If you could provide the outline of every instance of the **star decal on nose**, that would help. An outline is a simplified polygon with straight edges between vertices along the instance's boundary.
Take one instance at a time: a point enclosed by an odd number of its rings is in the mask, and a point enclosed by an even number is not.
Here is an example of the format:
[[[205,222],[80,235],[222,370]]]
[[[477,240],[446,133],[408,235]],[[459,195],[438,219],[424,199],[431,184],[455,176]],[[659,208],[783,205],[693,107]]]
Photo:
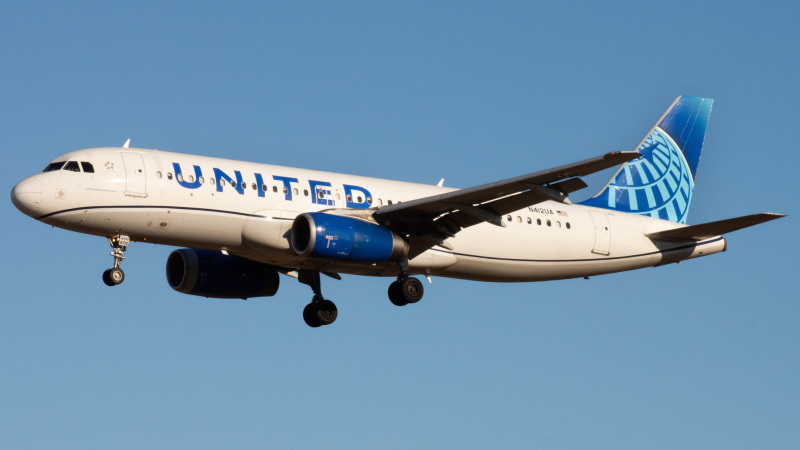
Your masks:
[[[113,170],[114,166],[113,162],[109,162],[111,161],[105,163],[105,166],[107,170]]]

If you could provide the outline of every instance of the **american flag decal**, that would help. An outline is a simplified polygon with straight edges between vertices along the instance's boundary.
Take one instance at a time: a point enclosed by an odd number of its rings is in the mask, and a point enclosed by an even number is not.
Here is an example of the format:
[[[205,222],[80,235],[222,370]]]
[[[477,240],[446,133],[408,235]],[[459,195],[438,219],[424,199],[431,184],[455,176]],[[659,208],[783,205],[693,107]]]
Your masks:
[[[558,216],[568,217],[568,213],[564,211],[557,211]]]

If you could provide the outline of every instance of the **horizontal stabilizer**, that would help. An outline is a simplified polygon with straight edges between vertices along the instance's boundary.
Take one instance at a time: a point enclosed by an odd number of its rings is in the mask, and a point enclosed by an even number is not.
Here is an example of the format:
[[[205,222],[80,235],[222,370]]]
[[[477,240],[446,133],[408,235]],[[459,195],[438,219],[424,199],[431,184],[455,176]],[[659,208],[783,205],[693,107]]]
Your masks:
[[[674,242],[681,241],[698,241],[720,235],[766,222],[786,216],[785,215],[773,213],[761,213],[752,215],[718,221],[702,224],[689,226],[648,234],[647,237],[654,240]]]

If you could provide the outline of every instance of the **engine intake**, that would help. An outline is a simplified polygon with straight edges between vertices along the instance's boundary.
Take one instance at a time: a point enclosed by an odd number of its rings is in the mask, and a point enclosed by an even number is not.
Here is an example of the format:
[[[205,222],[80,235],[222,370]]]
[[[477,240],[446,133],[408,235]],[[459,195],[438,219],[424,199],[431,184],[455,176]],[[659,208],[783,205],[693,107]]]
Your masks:
[[[172,252],[168,258],[166,266],[167,281],[174,290],[187,294],[215,298],[245,298],[271,296],[277,292],[279,285],[279,273],[271,266],[242,258],[213,251],[193,249],[180,249]]]
[[[401,261],[408,256],[408,244],[402,237],[382,226],[350,217],[319,213],[305,213],[296,217],[292,225],[290,243],[292,250],[299,255],[349,261],[368,262]]]

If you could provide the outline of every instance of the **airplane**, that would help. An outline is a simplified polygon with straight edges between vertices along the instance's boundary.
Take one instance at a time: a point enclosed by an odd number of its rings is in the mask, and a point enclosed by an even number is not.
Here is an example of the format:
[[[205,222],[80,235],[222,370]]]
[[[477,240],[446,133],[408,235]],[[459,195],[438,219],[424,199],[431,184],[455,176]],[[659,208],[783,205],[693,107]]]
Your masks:
[[[313,328],[333,323],[339,314],[334,303],[322,296],[320,274],[339,280],[342,274],[396,277],[387,290],[390,301],[399,306],[416,303],[423,297],[423,284],[415,275],[499,282],[525,282],[579,278],[668,264],[725,251],[728,246],[723,234],[785,216],[772,213],[762,213],[696,225],[685,225],[713,99],[681,95],[670,106],[635,151],[614,152],[559,167],[464,189],[413,183],[129,147],[130,139],[121,147],[91,148],[67,153],[54,159],[43,171],[19,182],[10,193],[14,205],[28,216],[55,227],[108,238],[115,265],[103,273],[103,281],[111,287],[122,283],[125,277],[120,265],[131,241],[186,247],[172,252],[166,262],[166,281],[177,292],[212,298],[248,298],[276,295],[281,273],[311,287],[314,296],[302,311],[306,324]],[[588,186],[580,177],[617,166],[618,170],[598,194],[582,202],[572,203],[568,195]]]

